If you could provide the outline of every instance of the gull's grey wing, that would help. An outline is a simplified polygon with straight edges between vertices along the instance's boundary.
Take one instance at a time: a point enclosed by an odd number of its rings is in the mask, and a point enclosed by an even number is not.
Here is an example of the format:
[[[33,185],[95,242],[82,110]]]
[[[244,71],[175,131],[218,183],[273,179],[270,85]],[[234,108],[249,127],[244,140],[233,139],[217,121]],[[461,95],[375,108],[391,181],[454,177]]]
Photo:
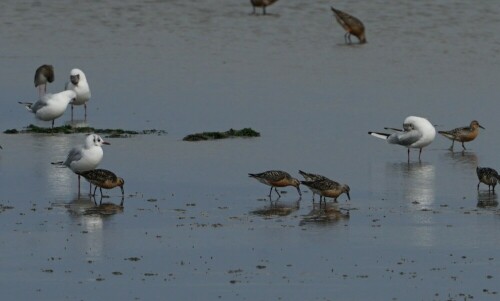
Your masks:
[[[81,149],[76,147],[72,149],[71,149],[68,155],[66,160],[63,164],[68,167],[69,167],[72,162],[80,160],[82,157]]]
[[[419,131],[415,130],[410,130],[412,131],[398,132],[391,135],[387,138],[388,142],[392,144],[397,144],[408,147],[419,140],[422,136],[422,135]]]

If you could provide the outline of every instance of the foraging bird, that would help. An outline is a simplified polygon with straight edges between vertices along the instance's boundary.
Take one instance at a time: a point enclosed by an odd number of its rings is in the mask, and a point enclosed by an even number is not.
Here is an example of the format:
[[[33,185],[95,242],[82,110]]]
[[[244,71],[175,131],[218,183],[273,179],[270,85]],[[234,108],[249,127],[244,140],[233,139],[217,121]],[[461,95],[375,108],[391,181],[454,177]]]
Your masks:
[[[103,154],[102,145],[108,145],[111,144],[105,141],[98,135],[91,134],[86,137],[84,145],[77,146],[70,150],[67,157],[65,161],[56,162],[52,163],[52,164],[70,168],[72,171],[78,175],[78,192],[80,195],[80,177],[79,173],[95,169],[99,164],[103,158]]]
[[[350,36],[353,35],[358,38],[360,44],[363,44],[367,42],[365,34],[365,28],[363,23],[357,18],[337,9],[331,7],[331,11],[332,10],[338,23],[343,27],[346,32],[344,36],[346,44],[348,43],[352,43]]]
[[[308,173],[301,170],[299,170],[299,174],[301,174],[307,182],[308,181],[316,181],[325,179],[329,179],[326,177],[318,174]],[[314,190],[313,192],[313,202],[314,200],[315,194],[316,194]]]
[[[262,7],[263,11],[263,15],[267,14],[266,13],[266,7],[276,2],[278,0],[250,0],[251,3],[253,7],[253,14],[256,14],[256,7]]]
[[[394,133],[368,132],[372,136],[386,140],[391,144],[397,144],[408,148],[408,163],[410,160],[410,148],[419,148],[419,161],[420,161],[422,149],[432,143],[436,135],[436,131],[433,125],[425,118],[413,116],[409,116],[404,120],[403,129],[385,128],[386,129],[390,129],[395,131]]]
[[[108,189],[112,189],[118,186],[120,187],[122,192],[122,197],[124,194],[124,187],[123,189],[124,182],[123,178],[118,177],[112,172],[108,170],[102,169],[95,169],[81,172],[75,172],[79,175],[85,178],[89,182],[95,186],[93,195],[95,196],[95,193],[98,186],[100,188],[101,196],[103,195],[102,188]]]
[[[71,119],[73,122],[73,105],[84,105],[85,112],[84,119],[86,122],[87,114],[87,102],[91,99],[91,94],[88,82],[85,75],[83,71],[79,69],[72,69],[70,73],[70,81],[66,83],[65,90],[72,90],[76,92],[76,98],[71,104]]]
[[[449,131],[438,131],[438,133],[451,140],[452,140],[452,144],[449,149],[449,150],[453,151],[454,143],[456,140],[462,143],[463,150],[467,150],[466,149],[463,142],[468,142],[474,140],[478,136],[479,132],[479,128],[486,129],[477,122],[479,121],[473,120],[468,127],[462,127],[453,129]]]
[[[486,167],[479,167],[479,165],[476,169],[476,173],[478,177],[479,181],[478,185],[477,186],[477,190],[479,190],[479,187],[481,182],[487,185],[488,185],[488,191],[490,191],[490,186],[494,186],[492,190],[494,194],[495,190],[495,187],[500,178],[496,170]]]
[[[73,91],[64,91],[54,94],[46,94],[39,100],[34,103],[24,102],[18,102],[24,105],[30,112],[34,113],[36,118],[43,121],[52,121],[52,129],[54,126],[54,121],[58,118],[63,115],[69,103],[76,98],[76,93]]]
[[[271,187],[269,194],[269,197],[271,197],[273,187],[280,198],[281,196],[276,188],[277,187],[281,187],[292,186],[296,187],[299,194],[301,197],[301,192],[299,187],[301,183],[296,179],[290,176],[287,172],[276,170],[270,170],[262,173],[254,174],[248,173],[249,177],[252,177],[256,179],[260,182]]]
[[[320,204],[323,197],[326,204],[326,197],[334,198],[334,202],[337,202],[337,198],[343,193],[345,193],[350,201],[350,189],[348,185],[343,185],[339,183],[329,179],[325,178],[325,179],[313,181],[301,181],[301,183],[308,187],[315,193],[320,194]]]
[[[38,87],[39,96],[41,97],[46,93],[47,87],[47,83],[51,83],[53,82],[55,77],[54,74],[54,69],[52,65],[50,65],[44,64],[37,68],[35,72],[34,80],[34,84],[37,89]]]

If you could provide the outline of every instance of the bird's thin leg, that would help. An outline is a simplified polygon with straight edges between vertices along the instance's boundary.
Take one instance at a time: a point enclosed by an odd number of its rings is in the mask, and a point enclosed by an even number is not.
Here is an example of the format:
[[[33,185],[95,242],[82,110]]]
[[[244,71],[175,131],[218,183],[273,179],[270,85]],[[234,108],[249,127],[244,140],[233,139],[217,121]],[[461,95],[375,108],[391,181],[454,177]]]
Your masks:
[[[466,148],[464,144],[464,142],[462,142],[462,146],[464,151],[466,150]]]
[[[78,175],[78,195],[80,195],[80,175]]]
[[[95,186],[94,193],[93,194],[95,198],[95,196],[96,190],[98,186]]]
[[[281,197],[281,196],[279,192],[275,186],[274,188],[279,197]]]
[[[74,107],[72,103],[71,108],[71,121],[73,121],[73,113]]]
[[[410,150],[408,147],[407,154],[408,164],[410,161]]]
[[[421,162],[421,158],[422,148],[420,148],[419,153],[419,162]]]
[[[266,15],[266,8],[267,7],[263,6],[263,15]]]
[[[271,185],[270,191],[268,196],[271,197],[272,193],[272,191],[273,187]]]
[[[456,140],[452,140],[452,144],[449,149],[451,151],[453,151],[454,145],[454,141]]]
[[[84,113],[85,111],[84,116],[84,120],[86,123],[87,115],[87,105],[85,102],[84,107]]]
[[[479,182],[477,186],[477,190],[479,191],[479,187],[481,182]]]

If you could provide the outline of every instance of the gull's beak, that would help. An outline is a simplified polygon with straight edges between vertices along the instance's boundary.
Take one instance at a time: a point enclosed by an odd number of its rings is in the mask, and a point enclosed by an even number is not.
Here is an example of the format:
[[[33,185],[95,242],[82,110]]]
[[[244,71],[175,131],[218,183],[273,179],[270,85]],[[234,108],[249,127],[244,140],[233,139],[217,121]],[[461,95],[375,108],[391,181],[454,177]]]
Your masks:
[[[102,144],[109,145],[110,145],[110,143],[105,141],[103,141]]]

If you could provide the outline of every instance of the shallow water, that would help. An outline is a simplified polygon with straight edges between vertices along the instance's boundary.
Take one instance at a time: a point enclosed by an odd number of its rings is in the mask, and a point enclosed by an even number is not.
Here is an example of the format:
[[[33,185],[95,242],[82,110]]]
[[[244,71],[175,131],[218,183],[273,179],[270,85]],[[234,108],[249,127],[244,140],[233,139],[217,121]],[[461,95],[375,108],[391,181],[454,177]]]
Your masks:
[[[89,124],[95,128],[164,129],[168,135],[140,135],[125,139],[110,139],[101,166],[125,178],[124,211],[88,212],[95,205],[88,197],[77,198],[77,177],[67,170],[49,164],[64,159],[70,147],[83,142],[83,135],[0,135],[0,245],[4,253],[0,262],[0,286],[5,294],[16,299],[54,299],[87,300],[110,298],[154,300],[174,299],[241,300],[390,300],[496,300],[498,292],[500,236],[496,230],[500,223],[497,195],[488,194],[483,185],[477,193],[476,165],[495,167],[499,147],[496,130],[500,37],[497,31],[500,9],[494,2],[444,1],[372,1],[365,3],[339,3],[335,6],[361,18],[367,27],[368,44],[345,46],[342,29],[332,19],[328,1],[279,1],[268,9],[269,16],[252,16],[248,1],[221,1],[216,5],[211,1],[153,1],[137,4],[132,1],[115,1],[90,4],[81,9],[61,2],[7,1],[1,13],[3,47],[0,51],[2,93],[0,129],[22,128],[30,123],[49,126],[36,120],[16,102],[34,100],[38,94],[32,83],[35,68],[44,63],[54,64],[57,79],[48,88],[52,93],[61,90],[71,68],[78,67],[86,72],[93,94],[88,108]],[[423,151],[421,164],[414,150],[407,165],[405,149],[368,136],[367,131],[400,126],[407,115],[426,116],[439,130],[468,125],[475,118],[486,128],[463,154],[456,144],[454,153],[447,150],[451,142],[440,136]],[[298,169],[324,174],[351,187],[351,202],[341,195],[338,207],[350,209],[349,216],[319,209],[305,187],[300,201],[294,188],[287,188],[278,202],[267,200],[268,188],[247,177],[247,173],[280,168],[298,176]],[[260,138],[191,143],[181,141],[189,133],[251,127],[263,134]],[[120,190],[115,188],[103,202],[121,203]],[[55,123],[68,123],[69,112]],[[83,108],[77,107],[75,113],[83,117]]]

